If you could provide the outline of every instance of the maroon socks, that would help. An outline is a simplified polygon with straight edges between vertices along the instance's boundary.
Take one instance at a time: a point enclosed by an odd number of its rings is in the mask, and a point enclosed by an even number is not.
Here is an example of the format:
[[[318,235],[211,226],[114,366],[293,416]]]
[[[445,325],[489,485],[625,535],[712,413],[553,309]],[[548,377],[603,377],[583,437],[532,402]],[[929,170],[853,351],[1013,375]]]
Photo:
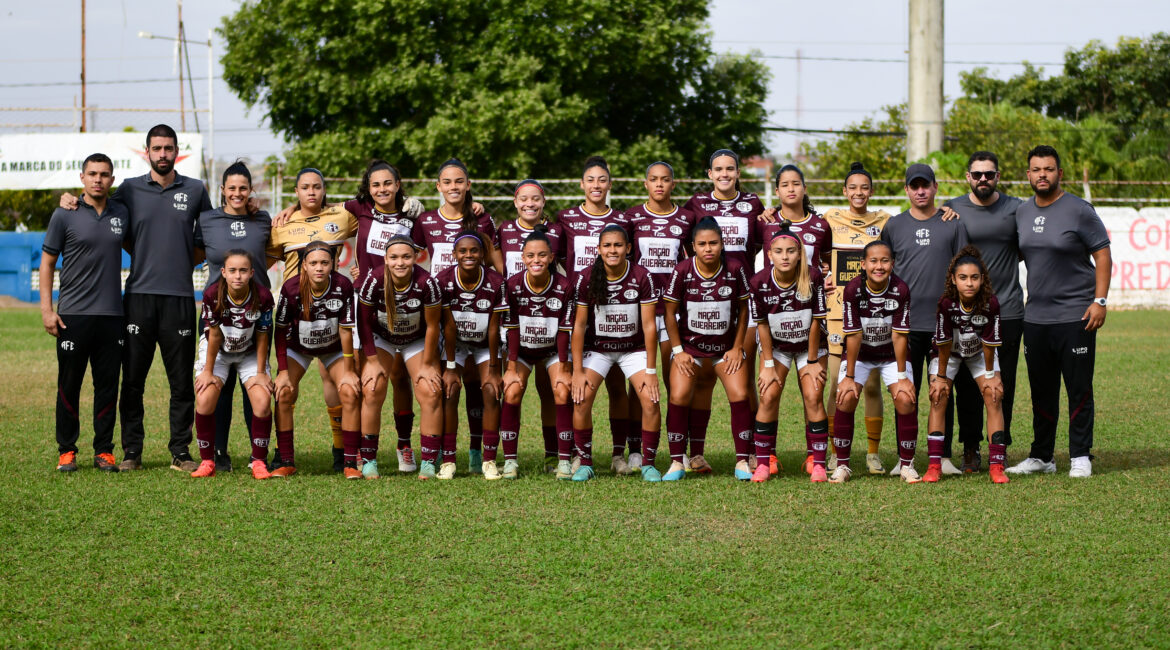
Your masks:
[[[197,445],[201,461],[214,460],[215,420],[214,414],[202,414],[195,412],[195,424]]]
[[[941,459],[944,447],[944,434],[940,431],[931,431],[928,435],[927,439],[928,445],[928,465],[941,465]],[[901,434],[897,440],[901,441]]]
[[[809,440],[809,445],[813,457],[814,463],[823,467],[826,465],[826,453],[828,442],[828,420],[821,420],[809,423],[807,436]]]
[[[484,429],[482,441],[483,455],[483,461],[496,460],[498,446],[500,445],[501,439],[501,432],[494,430]],[[517,434],[515,431],[509,431],[504,442],[505,450],[505,458],[516,458]],[[508,455],[510,446],[511,450],[511,456]]]
[[[277,431],[277,437],[278,451],[283,462],[289,464],[293,463],[294,457],[294,430],[288,430],[286,431]]]
[[[688,429],[689,433],[690,451],[691,456],[698,456],[704,454],[705,444],[705,440],[710,419],[710,409],[703,410],[691,408],[689,414],[689,425]],[[750,439],[751,434],[750,429],[751,423],[750,414],[746,424],[749,428],[748,434]]]
[[[918,433],[918,419],[916,413],[905,414],[895,413],[895,425],[899,457],[902,465],[911,464],[914,458]],[[941,457],[941,442],[939,452]]]
[[[456,463],[457,433],[445,433],[442,435],[441,454],[441,463]]]
[[[342,431],[344,462],[346,466],[355,467],[359,452],[361,435],[358,431],[343,430]]]
[[[409,412],[394,413],[394,419],[397,436],[397,449],[401,450],[410,447],[414,416],[413,411]]]
[[[557,452],[558,459],[567,461],[571,459],[574,439],[574,433],[572,425],[573,411],[573,406],[570,404],[557,404],[556,410]]]
[[[425,461],[429,461],[433,463],[437,461],[442,443],[441,436],[437,435],[429,435],[424,433],[420,435],[421,459]]]
[[[737,462],[742,461],[747,461],[752,451],[752,414],[748,400],[730,403],[730,418]],[[699,455],[695,453],[694,438],[692,438],[692,454]],[[699,413],[705,413],[702,411],[691,410],[693,416]],[[705,412],[708,421],[710,416],[709,410]]]
[[[832,441],[836,451],[838,465],[849,466],[851,451],[851,447],[854,435],[854,411],[845,411],[838,407],[834,414],[833,423],[834,432]]]
[[[686,450],[689,421],[691,409],[684,405],[676,405],[672,403],[668,403],[666,419],[667,437],[669,452],[672,461],[682,463]]]
[[[517,459],[518,435],[520,424],[520,404],[511,404],[505,401],[501,405],[499,438],[503,446],[504,455],[505,459]],[[487,431],[484,442],[485,448],[484,460],[494,460],[496,456],[494,449],[490,458],[487,453]],[[545,440],[546,450],[549,442]]]
[[[267,450],[269,445],[271,434],[271,426],[272,420],[271,416],[265,417],[260,417],[254,415],[252,419],[251,430],[251,447],[252,449],[251,460],[267,461]]]
[[[379,446],[379,434],[362,434],[360,440],[360,447],[359,452],[360,458],[364,461],[369,461],[376,460],[377,453]]]
[[[652,465],[656,459],[657,450],[660,439],[660,430],[649,431],[644,429],[640,429],[641,433],[640,440],[643,458],[643,466]]]
[[[755,453],[758,463],[762,465],[767,465],[770,460],[770,456],[775,448],[778,426],[778,422],[764,422],[756,421],[754,425],[754,441]],[[737,452],[737,461],[739,460]]]
[[[581,459],[581,465],[586,466],[593,466],[592,451],[593,428],[579,429],[574,428],[573,433],[574,441]]]

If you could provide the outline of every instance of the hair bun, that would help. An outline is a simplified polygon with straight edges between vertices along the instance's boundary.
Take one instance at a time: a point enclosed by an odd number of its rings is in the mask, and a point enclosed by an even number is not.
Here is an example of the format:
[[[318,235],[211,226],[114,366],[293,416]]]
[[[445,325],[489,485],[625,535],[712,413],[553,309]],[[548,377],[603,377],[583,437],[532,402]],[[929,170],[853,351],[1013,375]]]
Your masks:
[[[788,219],[785,218],[780,221],[780,225],[781,229],[786,230],[790,229],[792,222]]]
[[[547,225],[543,223],[539,223],[534,226],[533,231],[539,233],[547,233],[549,229]]]
[[[860,162],[856,161],[851,163],[850,167],[850,171],[855,171],[864,170],[864,165]]]

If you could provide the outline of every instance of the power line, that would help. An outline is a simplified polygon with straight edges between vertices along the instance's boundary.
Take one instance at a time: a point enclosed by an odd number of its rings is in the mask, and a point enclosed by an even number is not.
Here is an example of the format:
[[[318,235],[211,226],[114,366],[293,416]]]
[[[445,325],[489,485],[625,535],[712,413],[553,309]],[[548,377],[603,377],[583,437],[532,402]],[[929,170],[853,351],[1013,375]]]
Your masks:
[[[811,56],[747,54],[753,58],[787,60],[837,62],[888,63],[906,64],[908,59],[898,58],[846,57],[822,57]],[[943,64],[952,65],[1040,65],[1063,66],[1064,62],[1024,61],[988,61],[966,60],[944,60]],[[729,56],[724,53],[716,56]]]
[[[87,81],[87,85],[114,85],[137,84],[160,83],[172,83],[176,80],[175,76],[170,78],[136,79],[119,80]],[[80,81],[68,81],[66,82],[43,82],[0,84],[0,88],[52,87],[80,86]],[[206,81],[208,77],[193,77],[191,81]],[[215,77],[215,79],[220,79],[220,77]]]

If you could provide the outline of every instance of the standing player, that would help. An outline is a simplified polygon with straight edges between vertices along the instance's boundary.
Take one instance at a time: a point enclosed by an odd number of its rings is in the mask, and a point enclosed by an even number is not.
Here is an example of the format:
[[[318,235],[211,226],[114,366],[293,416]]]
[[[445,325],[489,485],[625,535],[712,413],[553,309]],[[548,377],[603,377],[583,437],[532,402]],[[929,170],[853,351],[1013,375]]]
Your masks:
[[[1035,195],[1018,207],[1016,216],[1020,252],[1027,269],[1028,301],[1025,309],[1023,338],[1032,399],[1034,437],[1028,458],[1007,471],[1019,474],[1055,472],[1054,453],[1060,383],[1063,377],[1068,400],[1070,477],[1091,477],[1094,416],[1093,379],[1097,330],[1104,324],[1112,263],[1109,236],[1099,216],[1088,202],[1065,192],[1060,186],[1063,175],[1058,152],[1051,146],[1039,145],[1028,154],[1028,178]]]
[[[936,326],[929,370],[930,378],[929,389],[930,403],[928,437],[928,470],[922,479],[926,482],[937,482],[941,476],[941,462],[946,401],[960,365],[966,365],[979,387],[987,412],[989,448],[989,472],[993,483],[1008,483],[1004,468],[1006,449],[1003,431],[1003,415],[1001,407],[1003,384],[999,376],[997,354],[1000,343],[1000,308],[978,247],[967,245],[957,254],[950,266],[943,295],[938,302]]]
[[[628,234],[622,225],[605,226],[599,237],[597,261],[578,277],[575,292],[577,304],[571,340],[573,365],[572,394],[575,405],[573,419],[574,437],[581,464],[571,479],[575,481],[588,481],[594,476],[592,457],[592,405],[600,384],[614,366],[619,367],[626,379],[633,382],[642,406],[642,456],[654,457],[660,434],[659,397],[655,355],[648,354],[657,344],[654,311],[658,296],[650,275],[645,269],[629,262],[630,244]],[[661,481],[661,474],[653,465],[645,464],[641,467],[642,478],[649,482]]]
[[[108,194],[114,180],[112,160],[104,154],[94,153],[84,160],[80,177],[83,188],[76,210],[59,208],[52,214],[43,244],[39,271],[41,312],[45,331],[57,338],[58,386],[56,410],[56,436],[59,456],[57,470],[65,472],[76,471],[77,442],[80,430],[79,399],[87,364],[91,367],[93,388],[94,466],[105,472],[118,472],[113,453],[113,431],[124,332],[120,280],[122,246],[128,221],[127,209],[120,203],[108,200]],[[58,257],[64,254],[57,313],[52,308],[53,273]]]
[[[672,272],[662,296],[666,304],[664,320],[673,357],[667,415],[667,433],[671,464],[662,481],[675,481],[683,479],[687,470],[684,463],[691,409],[710,412],[713,389],[717,380],[722,384],[730,404],[731,428],[736,454],[735,476],[742,481],[750,478],[747,461],[751,451],[749,444],[752,416],[747,398],[749,377],[744,367],[743,345],[748,324],[748,279],[742,265],[724,256],[721,227],[712,217],[705,217],[694,227],[692,241],[694,256],[679,263]],[[701,455],[691,458],[692,468],[711,467]],[[652,466],[654,458],[648,455],[644,462]]]
[[[268,370],[269,335],[272,327],[273,299],[271,293],[255,280],[252,253],[243,249],[231,249],[224,254],[219,278],[203,292],[202,320],[205,328],[201,338],[195,368],[196,409],[195,424],[201,463],[191,476],[199,478],[214,476],[217,470],[214,449],[216,433],[216,416],[220,393],[230,376],[237,375],[244,386],[251,407],[250,436],[252,452],[249,464],[254,478],[265,479],[270,477],[266,464],[271,428],[271,407],[272,383]]]
[[[272,476],[290,476],[295,473],[293,409],[297,400],[299,383],[312,360],[317,359],[326,369],[337,387],[342,407],[343,473],[348,480],[363,476],[357,466],[360,439],[360,385],[353,366],[352,329],[354,325],[353,290],[350,280],[334,270],[334,248],[329,242],[313,241],[300,250],[299,273],[286,281],[282,286],[275,319],[275,343],[278,371],[275,382],[276,402],[276,428],[281,465],[270,472]]]
[[[827,481],[825,455],[828,439],[828,425],[823,403],[823,392],[828,353],[823,344],[823,323],[826,313],[823,277],[818,267],[808,263],[805,244],[798,235],[787,228],[787,219],[768,244],[769,265],[750,279],[753,319],[757,326],[762,362],[759,379],[760,403],[755,422],[755,442],[758,464],[750,480],[764,483],[772,473],[770,462],[775,453],[779,402],[787,376],[794,368],[797,372],[799,391],[803,399],[806,428],[806,447],[812,456],[813,464],[809,471],[812,482]]]
[[[863,273],[846,285],[843,298],[844,313],[845,357],[839,371],[834,430],[834,443],[838,456],[837,466],[829,480],[834,483],[847,482],[852,474],[849,464],[854,427],[854,414],[862,388],[871,373],[878,371],[894,402],[899,459],[896,472],[908,483],[919,482],[920,478],[913,466],[918,430],[916,398],[911,375],[913,369],[909,364],[910,291],[906,283],[893,274],[894,253],[888,243],[878,240],[865,245],[862,267]]]

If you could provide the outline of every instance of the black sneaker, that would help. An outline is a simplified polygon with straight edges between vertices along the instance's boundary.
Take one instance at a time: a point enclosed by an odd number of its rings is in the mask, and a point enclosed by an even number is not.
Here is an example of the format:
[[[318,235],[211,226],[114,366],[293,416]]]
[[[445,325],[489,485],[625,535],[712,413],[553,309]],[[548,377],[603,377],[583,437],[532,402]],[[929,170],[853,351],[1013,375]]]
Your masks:
[[[344,448],[332,448],[333,458],[333,464],[332,468],[335,473],[340,473],[344,471],[345,464],[344,459]]]
[[[981,471],[981,457],[977,449],[970,449],[964,451],[962,464],[960,469],[964,473],[977,473]]]
[[[188,473],[195,471],[199,467],[199,463],[195,461],[189,453],[190,452],[184,452],[181,454],[173,456],[171,465],[171,469]]]
[[[286,466],[281,457],[280,450],[276,449],[274,451],[272,460],[268,464],[268,468],[270,472],[274,471],[282,467]]]
[[[223,450],[216,449],[214,458],[215,462],[215,468],[217,472],[231,472],[233,468],[230,455]]]

